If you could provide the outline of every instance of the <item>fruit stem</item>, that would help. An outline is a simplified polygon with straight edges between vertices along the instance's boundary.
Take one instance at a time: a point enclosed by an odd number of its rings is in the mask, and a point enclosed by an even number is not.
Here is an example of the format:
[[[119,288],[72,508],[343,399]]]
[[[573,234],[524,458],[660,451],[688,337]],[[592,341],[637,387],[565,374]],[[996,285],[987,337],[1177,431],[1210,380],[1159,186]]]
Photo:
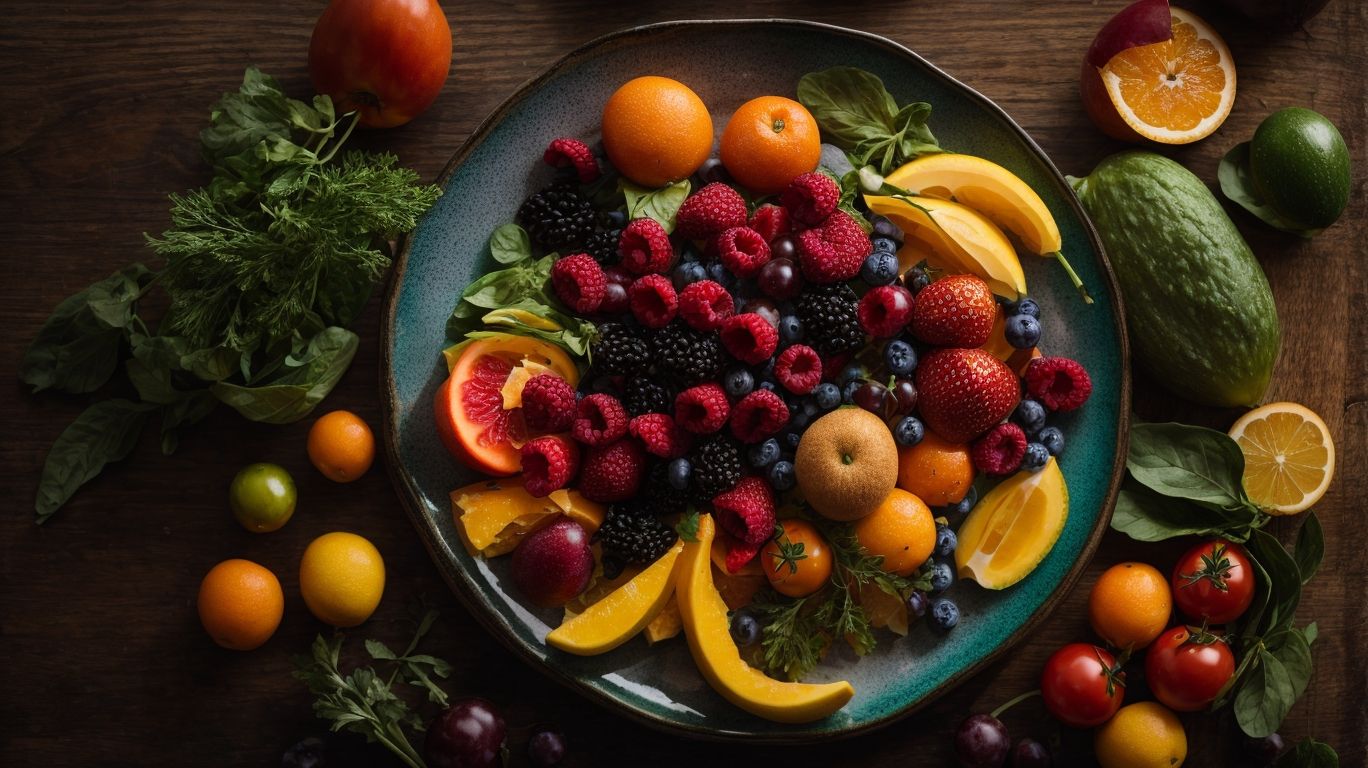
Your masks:
[[[1071,266],[1061,251],[1054,251],[1047,255],[1053,257],[1064,269],[1080,295],[1087,304],[1093,304],[1094,300],[1090,296],[1085,288],[1081,279]]]
[[[994,718],[999,718],[1001,714],[1017,704],[1025,700],[1042,694],[1040,689],[1035,689],[1019,695],[1003,704],[989,714]]]

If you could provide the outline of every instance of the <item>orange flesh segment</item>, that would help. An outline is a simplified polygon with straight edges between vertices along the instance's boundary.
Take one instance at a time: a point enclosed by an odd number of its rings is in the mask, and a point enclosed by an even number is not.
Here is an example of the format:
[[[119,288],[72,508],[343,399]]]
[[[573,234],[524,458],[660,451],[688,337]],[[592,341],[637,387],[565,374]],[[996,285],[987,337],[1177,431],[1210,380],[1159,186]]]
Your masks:
[[[1322,483],[1330,457],[1319,428],[1294,413],[1271,414],[1263,421],[1251,423],[1240,438],[1247,463],[1245,482],[1252,497],[1282,505],[1296,504]]]

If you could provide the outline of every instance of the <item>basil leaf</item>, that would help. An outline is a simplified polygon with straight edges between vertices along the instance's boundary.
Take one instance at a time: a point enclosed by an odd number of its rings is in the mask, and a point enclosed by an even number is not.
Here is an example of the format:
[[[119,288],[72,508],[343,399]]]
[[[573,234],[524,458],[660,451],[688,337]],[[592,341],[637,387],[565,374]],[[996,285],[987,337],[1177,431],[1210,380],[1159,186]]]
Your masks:
[[[122,399],[112,399],[98,402],[90,406],[65,429],[48,452],[40,480],[35,507],[38,523],[44,522],[68,500],[80,486],[96,476],[107,463],[123,459],[132,451],[153,406]]]
[[[1299,531],[1294,548],[1293,557],[1301,574],[1301,583],[1304,585],[1309,582],[1318,570],[1324,555],[1324,541],[1323,530],[1314,511],[1308,514]]]
[[[1328,745],[1308,737],[1299,742],[1295,748],[1284,753],[1274,764],[1274,768],[1338,768],[1340,764],[1336,751]]]
[[[306,416],[329,394],[348,367],[359,345],[357,335],[343,328],[329,327],[310,339],[304,358],[287,362],[287,372],[260,386],[242,386],[223,381],[213,384],[210,390],[218,400],[232,407],[249,420],[274,424],[290,423]]]
[[[1187,535],[1225,535],[1232,525],[1231,519],[1218,510],[1212,510],[1177,499],[1165,497],[1130,480],[1119,492],[1111,523],[1112,528],[1136,540],[1154,542]]]
[[[853,151],[860,144],[871,139],[889,138],[896,132],[895,119],[898,113],[897,104],[878,77],[866,71],[851,67],[835,67],[824,71],[805,74],[799,81],[797,88],[798,99],[812,114],[818,123],[824,139],[848,151]]]
[[[1244,459],[1238,445],[1225,434],[1210,429],[1174,423],[1144,423],[1132,426],[1127,461],[1128,469],[1137,481],[1166,496],[1188,499],[1213,509],[1229,510],[1246,509],[1251,524],[1256,514],[1243,489]]]
[[[1271,206],[1261,201],[1250,175],[1250,142],[1243,142],[1236,145],[1224,155],[1218,167],[1218,179],[1223,195],[1245,209],[1268,225],[1280,230],[1309,238],[1319,233],[1320,229],[1306,230],[1286,219]]]
[[[1239,635],[1253,642],[1258,642],[1257,631],[1261,624],[1269,603],[1272,592],[1272,583],[1267,571],[1257,558],[1251,557],[1250,560],[1255,572],[1255,588],[1253,598],[1250,606],[1238,620],[1240,628]]]
[[[924,102],[914,102],[904,106],[895,117],[894,122],[898,129],[900,162],[906,162],[923,154],[938,153],[943,151],[927,125],[932,109],[931,104]],[[883,173],[891,172],[894,168],[886,168]]]
[[[1312,622],[1302,628],[1302,633],[1307,642],[1308,646],[1314,643],[1318,636],[1318,626],[1316,622]]]
[[[534,337],[559,345],[576,357],[583,357],[587,355],[589,344],[598,335],[594,323],[567,315],[533,299],[524,299],[514,304],[494,310],[480,318],[483,325],[503,328],[508,332]]]
[[[546,291],[551,268],[555,260],[554,253],[537,260],[519,263],[505,269],[487,273],[470,284],[465,290],[448,320],[446,328],[447,337],[452,340],[460,340],[470,330],[480,326],[478,318],[491,309],[497,309],[514,304],[524,299],[534,299],[543,304],[550,303]]]
[[[515,223],[510,222],[497,227],[492,234],[489,241],[489,245],[492,257],[497,262],[503,264],[514,264],[531,257],[532,251],[530,237],[524,229]]]
[[[677,212],[691,190],[691,184],[687,178],[657,189],[649,190],[624,180],[620,183],[626,200],[628,219],[651,218],[660,223],[667,233],[673,232]]]
[[[26,351],[20,365],[20,378],[37,392],[51,388],[74,394],[92,393],[105,383],[117,368],[120,345],[133,321],[136,302],[155,276],[142,264],[133,264],[63,300],[47,319]]]
[[[1269,584],[1269,612],[1261,623],[1264,629],[1259,634],[1269,635],[1272,630],[1290,625],[1299,602],[1302,582],[1297,564],[1278,540],[1270,534],[1262,530],[1254,530],[1248,542],[1248,551],[1267,573]]]
[[[1270,636],[1265,642],[1271,654],[1277,658],[1287,672],[1292,686],[1294,700],[1303,694],[1312,676],[1312,659],[1310,647],[1303,632],[1293,627]]]
[[[1279,660],[1266,650],[1259,650],[1257,663],[1241,686],[1234,700],[1234,710],[1237,721],[1244,733],[1255,738],[1263,738],[1277,731],[1296,697],[1287,671]]]

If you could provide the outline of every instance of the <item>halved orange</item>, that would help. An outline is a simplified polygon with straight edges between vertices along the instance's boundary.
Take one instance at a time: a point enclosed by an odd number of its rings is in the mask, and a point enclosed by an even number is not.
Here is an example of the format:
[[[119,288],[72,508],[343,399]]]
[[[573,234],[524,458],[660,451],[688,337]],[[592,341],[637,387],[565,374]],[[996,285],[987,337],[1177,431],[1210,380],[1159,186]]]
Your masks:
[[[1239,446],[1245,458],[1244,486],[1251,500],[1262,509],[1272,515],[1292,515],[1308,509],[1324,495],[1334,477],[1335,447],[1327,427],[1319,416],[1302,405],[1289,402],[1278,402],[1259,407],[1242,416],[1228,432]]]
[[[1185,144],[1207,137],[1224,122],[1232,107],[1236,91],[1236,72],[1230,51],[1220,36],[1198,17],[1180,8],[1171,8],[1173,37],[1169,40],[1128,49],[1116,54],[1100,71],[1101,80],[1116,112],[1127,126],[1144,138],[1164,144]]]

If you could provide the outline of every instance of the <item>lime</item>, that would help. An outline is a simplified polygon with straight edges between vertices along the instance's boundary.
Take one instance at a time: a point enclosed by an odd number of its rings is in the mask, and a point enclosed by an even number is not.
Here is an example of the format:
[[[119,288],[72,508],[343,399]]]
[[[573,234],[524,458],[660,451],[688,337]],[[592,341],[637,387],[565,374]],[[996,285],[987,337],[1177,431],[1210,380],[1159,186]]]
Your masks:
[[[297,498],[296,486],[290,474],[281,466],[269,463],[254,463],[240,470],[230,485],[229,494],[230,505],[237,520],[247,530],[258,533],[275,531],[284,525],[291,517],[295,509]]]
[[[1324,116],[1310,109],[1291,107],[1274,112],[1261,123],[1250,142],[1250,174],[1259,197],[1290,222],[1306,230],[1320,230],[1334,223],[1346,207],[1350,192],[1350,158],[1346,143],[1334,124]]]

